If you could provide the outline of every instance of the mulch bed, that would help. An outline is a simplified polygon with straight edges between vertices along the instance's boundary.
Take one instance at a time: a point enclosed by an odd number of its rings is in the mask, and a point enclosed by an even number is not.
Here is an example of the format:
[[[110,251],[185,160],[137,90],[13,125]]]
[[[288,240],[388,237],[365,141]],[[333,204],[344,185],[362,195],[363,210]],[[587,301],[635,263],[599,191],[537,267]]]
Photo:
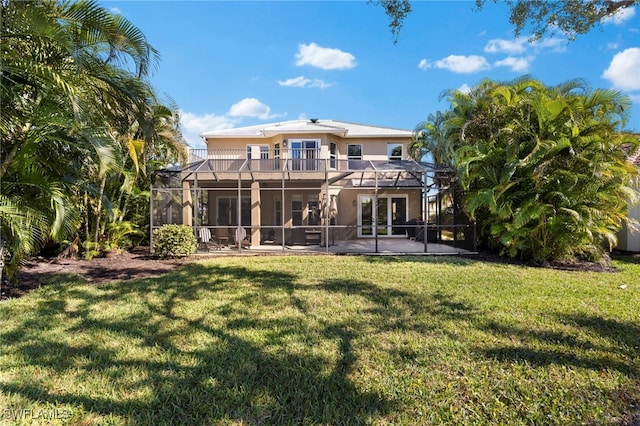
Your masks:
[[[29,259],[17,274],[17,284],[3,284],[0,300],[5,299],[19,297],[33,289],[40,287],[54,276],[60,274],[77,275],[83,277],[87,282],[98,284],[107,282],[140,279],[160,275],[173,270],[182,264],[192,262],[192,258],[161,260],[152,258],[149,254],[148,248],[140,247],[128,252],[124,252],[112,257],[98,257],[89,261],[80,259],[34,257]]]

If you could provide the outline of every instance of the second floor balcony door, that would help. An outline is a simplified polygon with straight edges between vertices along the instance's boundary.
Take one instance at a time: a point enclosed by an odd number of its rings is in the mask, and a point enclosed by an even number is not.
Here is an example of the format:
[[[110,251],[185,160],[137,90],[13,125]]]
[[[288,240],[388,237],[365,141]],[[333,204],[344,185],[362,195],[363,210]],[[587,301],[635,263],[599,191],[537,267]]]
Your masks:
[[[290,156],[292,163],[292,170],[318,170],[319,150],[319,140],[290,140]]]

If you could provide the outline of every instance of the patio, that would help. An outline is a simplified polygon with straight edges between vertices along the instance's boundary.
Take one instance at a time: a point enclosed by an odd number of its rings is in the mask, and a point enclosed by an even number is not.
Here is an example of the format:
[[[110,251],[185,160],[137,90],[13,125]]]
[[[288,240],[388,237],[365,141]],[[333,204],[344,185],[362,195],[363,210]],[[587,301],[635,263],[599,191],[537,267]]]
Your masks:
[[[248,248],[224,247],[220,250],[210,251],[198,251],[199,254],[214,254],[229,255],[288,254],[314,253],[319,254],[359,254],[382,255],[443,255],[472,254],[476,252],[461,247],[463,243],[451,241],[436,243],[417,241],[405,238],[394,238],[382,239],[366,238],[368,239],[338,240],[328,246],[324,245],[288,245],[262,244]]]

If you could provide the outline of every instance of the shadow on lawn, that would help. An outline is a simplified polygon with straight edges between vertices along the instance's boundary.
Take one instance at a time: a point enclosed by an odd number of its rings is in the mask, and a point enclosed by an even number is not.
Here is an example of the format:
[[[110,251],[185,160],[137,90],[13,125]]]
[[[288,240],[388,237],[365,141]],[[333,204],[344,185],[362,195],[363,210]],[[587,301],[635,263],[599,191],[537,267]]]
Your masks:
[[[490,321],[480,328],[497,336],[502,336],[516,344],[511,345],[484,347],[478,346],[473,349],[474,353],[503,362],[526,362],[535,366],[544,366],[552,364],[583,368],[599,371],[612,369],[630,377],[640,378],[640,372],[635,365],[634,360],[637,356],[637,349],[640,345],[640,327],[634,324],[604,319],[600,317],[578,314],[557,314],[558,322],[564,325],[563,331],[541,329],[537,327],[521,326]],[[596,338],[588,338],[595,333]]]
[[[318,283],[303,283],[301,277],[282,272],[190,263],[162,277],[98,287],[62,286],[34,307],[34,314],[17,326],[6,327],[0,337],[30,369],[49,371],[56,377],[71,376],[66,386],[22,378],[0,383],[1,392],[20,395],[36,404],[69,405],[93,415],[126,417],[133,424],[213,424],[229,422],[252,424],[366,424],[403,409],[395,397],[360,388],[350,378],[361,355],[358,344],[390,330],[429,334],[442,333],[452,339],[460,339],[460,327],[449,333],[447,326],[455,322],[498,337],[503,343],[469,348],[479,356],[507,363],[526,361],[534,365],[556,364],[598,370],[611,368],[633,377],[639,374],[632,364],[607,358],[606,351],[618,351],[633,359],[632,349],[639,345],[640,328],[636,325],[582,315],[560,315],[557,319],[568,327],[555,331],[486,320],[491,315],[444,292],[411,292],[367,282],[327,278]],[[316,317],[316,305],[324,300],[364,302],[343,318]],[[399,367],[422,356],[426,349],[417,344],[386,348]],[[597,339],[581,340],[577,330],[588,330],[612,344],[606,345]],[[52,331],[58,328],[75,339],[57,339]],[[113,308],[109,315],[101,315],[101,310]],[[105,389],[90,389],[100,382]]]
[[[347,376],[353,364],[352,340],[355,332],[340,323],[329,323],[320,335],[336,343],[337,362],[310,351],[272,350],[271,341],[264,342],[251,338],[250,329],[255,328],[280,332],[282,339],[305,341],[304,325],[296,324],[297,317],[242,322],[241,318],[257,304],[269,310],[269,298],[277,298],[282,289],[293,295],[295,277],[285,273],[193,264],[182,267],[164,277],[100,287],[61,287],[47,302],[37,305],[35,315],[18,326],[13,326],[0,333],[0,340],[12,342],[11,349],[31,368],[53,371],[52,376],[72,376],[70,387],[23,379],[0,383],[1,392],[21,395],[37,404],[70,405],[96,415],[125,417],[136,424],[213,424],[230,421],[252,424],[365,423],[376,415],[382,415],[393,407],[391,402],[378,394],[357,389]],[[139,308],[116,315],[101,316],[100,306],[124,304],[134,300]],[[64,326],[65,321],[71,324],[63,331],[77,336],[77,342],[55,338],[50,329]],[[184,305],[190,303],[202,303],[202,312],[184,311]],[[292,298],[289,303],[296,309],[303,311],[300,299]],[[103,384],[105,389],[89,389],[93,379]],[[128,357],[123,344],[140,353]]]

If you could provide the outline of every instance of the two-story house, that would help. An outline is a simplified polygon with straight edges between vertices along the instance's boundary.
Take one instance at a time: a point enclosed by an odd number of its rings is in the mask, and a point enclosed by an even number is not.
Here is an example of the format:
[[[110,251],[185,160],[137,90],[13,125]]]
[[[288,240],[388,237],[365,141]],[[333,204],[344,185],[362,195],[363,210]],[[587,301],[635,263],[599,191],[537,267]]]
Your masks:
[[[152,228],[168,223],[182,223],[211,230],[212,237],[223,244],[246,237],[251,246],[270,244],[279,245],[332,244],[341,240],[406,238],[406,223],[411,219],[426,219],[433,216],[428,194],[433,194],[432,168],[410,158],[408,151],[413,136],[412,131],[329,120],[310,119],[290,121],[206,132],[202,136],[208,148],[191,150],[189,163],[180,169],[180,181],[155,190],[152,205]]]

